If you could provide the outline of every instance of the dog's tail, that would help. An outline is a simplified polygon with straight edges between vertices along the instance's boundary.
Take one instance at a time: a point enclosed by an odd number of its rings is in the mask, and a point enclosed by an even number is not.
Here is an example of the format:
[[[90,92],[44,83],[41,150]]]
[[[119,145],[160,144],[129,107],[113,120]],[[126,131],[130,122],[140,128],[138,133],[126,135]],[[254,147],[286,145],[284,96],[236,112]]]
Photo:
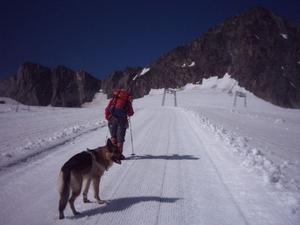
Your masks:
[[[58,190],[60,195],[59,206],[59,219],[63,219],[64,218],[64,214],[63,212],[68,202],[70,194],[70,188],[71,172],[70,170],[66,168],[62,168],[59,175],[58,184]]]

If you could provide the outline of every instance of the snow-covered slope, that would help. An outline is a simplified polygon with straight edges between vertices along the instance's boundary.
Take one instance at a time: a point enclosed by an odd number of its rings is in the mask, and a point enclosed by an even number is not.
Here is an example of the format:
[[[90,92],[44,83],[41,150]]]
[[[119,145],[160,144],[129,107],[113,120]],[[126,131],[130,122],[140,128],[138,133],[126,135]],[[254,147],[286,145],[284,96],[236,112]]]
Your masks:
[[[174,94],[166,94],[165,106],[162,106],[163,90],[152,90],[148,96],[134,100],[135,115],[131,118],[133,143],[129,129],[126,136],[125,151],[127,158],[121,165],[114,165],[102,178],[100,196],[109,202],[104,205],[84,204],[79,197],[75,203],[82,216],[73,217],[68,205],[65,212],[66,218],[62,221],[57,220],[58,194],[56,186],[59,171],[64,162],[73,155],[86,149],[104,145],[107,134],[107,128],[104,116],[104,108],[108,101],[100,92],[91,103],[87,104],[81,109],[19,106],[16,113],[17,104],[5,99],[6,104],[0,104],[0,170],[0,180],[1,184],[0,201],[1,224],[256,224],[299,224],[300,218],[299,168],[300,148],[300,111],[277,107],[261,100],[239,87],[237,83],[226,74],[223,79],[210,78],[201,85],[189,85],[176,92],[178,107],[174,107]],[[246,94],[247,107],[244,107],[244,99],[239,97],[234,108],[235,91],[241,91]],[[131,155],[133,150],[136,155],[133,159]],[[89,195],[91,200],[92,194],[91,188]]]

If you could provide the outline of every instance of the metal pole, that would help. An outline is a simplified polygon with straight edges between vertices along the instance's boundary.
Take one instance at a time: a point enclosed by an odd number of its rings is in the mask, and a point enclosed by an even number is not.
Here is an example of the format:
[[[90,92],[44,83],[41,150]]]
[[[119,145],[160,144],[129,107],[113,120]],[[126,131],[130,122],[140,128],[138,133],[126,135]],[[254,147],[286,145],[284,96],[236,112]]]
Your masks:
[[[128,122],[129,120],[129,125],[131,136],[131,140],[132,150],[132,154],[130,155],[134,156],[135,154],[134,153],[133,142],[132,131],[132,127],[130,118],[129,116]]]
[[[177,107],[177,100],[176,95],[176,91],[174,91],[174,99],[175,107]]]
[[[107,128],[106,136],[105,143],[106,143],[108,139],[108,135],[109,125],[108,123]]]
[[[165,98],[166,92],[166,88],[164,88],[164,92],[163,97],[162,106],[164,106]]]
[[[236,90],[235,95],[233,107],[237,106],[236,105],[237,96],[237,92]]]

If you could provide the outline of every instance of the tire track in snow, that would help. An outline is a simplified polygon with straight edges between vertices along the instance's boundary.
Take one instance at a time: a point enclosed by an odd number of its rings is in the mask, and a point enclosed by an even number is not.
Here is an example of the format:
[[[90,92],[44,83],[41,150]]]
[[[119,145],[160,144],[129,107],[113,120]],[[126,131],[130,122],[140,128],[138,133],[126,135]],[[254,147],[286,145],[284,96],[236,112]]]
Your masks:
[[[144,146],[139,154],[138,158],[134,161],[135,167],[133,167],[123,183],[124,187],[120,188],[120,192],[123,189],[130,190],[126,194],[133,198],[138,199],[136,204],[133,205],[124,212],[123,224],[133,224],[135,220],[145,224],[164,224],[166,223],[173,224],[171,219],[178,218],[178,216],[174,216],[174,208],[178,209],[175,211],[180,211],[181,206],[176,204],[180,198],[172,195],[166,195],[165,187],[169,183],[165,181],[167,177],[166,168],[169,164],[169,161],[174,161],[174,157],[167,154],[167,153],[170,148],[170,136],[169,131],[173,123],[169,121],[174,119],[173,112],[168,109],[157,108],[153,109],[149,109],[141,114],[142,122],[137,125],[144,128],[142,129],[136,129],[141,132],[136,136],[136,140],[140,140],[136,146],[140,145]],[[170,213],[166,214],[162,212],[167,212],[171,209]],[[121,192],[122,197],[125,192]],[[128,198],[128,202],[132,199]],[[148,115],[145,117],[145,112]],[[176,219],[174,223],[178,222]],[[118,223],[118,220],[114,222]],[[119,191],[117,194],[120,195]]]
[[[177,140],[173,142],[176,146],[177,156],[179,160],[174,161],[173,171],[168,174],[169,177],[173,176],[177,176],[181,179],[179,184],[180,188],[177,190],[177,194],[181,196],[182,201],[176,203],[181,207],[182,218],[177,218],[184,223],[185,221],[191,224],[221,224],[225,221],[229,224],[245,224],[240,215],[235,208],[232,211],[232,202],[228,200],[228,194],[220,184],[220,180],[207,157],[203,157],[203,147],[197,136],[193,131],[190,122],[195,122],[181,109],[171,109],[176,111],[177,123],[175,123],[176,130],[172,135]],[[230,204],[225,210],[223,204],[227,202]],[[174,168],[178,168],[177,172]]]
[[[141,211],[139,203],[152,205],[147,211],[147,218],[143,218],[149,224],[157,224],[155,221],[158,215],[157,204],[162,201],[161,194],[156,194],[157,190],[159,191],[162,189],[153,190],[153,180],[143,181],[143,179],[149,171],[150,165],[143,166],[148,157],[151,164],[156,162],[151,159],[151,151],[148,151],[149,147],[156,150],[159,147],[160,141],[156,141],[156,146],[153,142],[153,136],[157,136],[159,127],[163,127],[165,123],[168,125],[165,120],[163,121],[157,120],[156,110],[147,112],[148,117],[146,122],[143,118],[146,114],[141,110],[132,118],[132,123],[135,125],[135,121],[144,121],[144,123],[137,123],[133,128],[133,134],[134,140],[143,140],[136,143],[135,147],[138,147],[138,151],[136,151],[137,157],[129,157],[130,160],[125,160],[121,165],[123,169],[120,168],[120,173],[118,178],[111,180],[107,186],[111,187],[110,194],[102,193],[110,198],[108,205],[104,207],[101,211],[102,214],[97,221],[104,224],[114,223],[115,224],[132,224],[134,220],[140,221],[141,214],[136,214],[136,211]],[[125,142],[124,154],[129,155],[130,147],[128,141]],[[112,213],[116,211],[119,212],[119,216],[112,219]],[[129,133],[126,134],[126,139],[129,140]],[[150,120],[153,123],[146,123]],[[164,179],[159,179],[161,183]],[[163,137],[163,135],[158,135],[159,137]],[[142,189],[144,193],[140,193]],[[137,129],[139,133],[135,132]]]
[[[179,202],[183,202],[182,195],[183,197],[182,160],[183,162],[182,156],[180,153],[179,142],[180,135],[177,128],[181,126],[180,124],[181,118],[178,117],[178,113],[172,108],[167,113],[172,115],[167,117],[171,118],[169,123],[168,134],[168,147],[166,152],[164,174],[163,180],[163,184],[161,188],[161,197],[177,198],[178,200],[175,204],[173,203],[160,204],[157,224],[186,224],[185,220],[185,216],[182,212],[182,206]]]
[[[195,136],[198,139],[203,151],[207,157],[207,158],[212,169],[214,170],[218,180],[220,181],[218,185],[220,184],[223,188],[230,198],[228,201],[233,206],[231,210],[232,211],[228,213],[228,215],[230,219],[231,220],[235,219],[239,224],[248,224],[248,223],[243,214],[239,206],[235,201],[227,186],[223,180],[218,168],[208,152],[208,149],[204,147],[202,140],[202,139],[200,136],[193,127],[192,122],[193,124],[196,122],[194,118],[194,121],[188,120],[186,121],[188,122],[192,132],[194,132]],[[233,211],[236,211],[238,215],[233,215],[236,213]],[[185,115],[187,116],[186,118],[191,115]]]
[[[165,184],[166,175],[167,161],[165,158],[164,161],[161,163],[163,164],[162,167],[163,169],[162,180],[160,188],[160,193],[158,193],[159,197],[162,198],[163,196],[163,191]],[[171,116],[166,116],[166,118],[170,119],[171,117],[171,122],[165,126],[162,126],[162,129],[168,131],[168,139],[166,149],[166,157],[168,154],[169,150],[171,127],[173,120],[173,115]],[[157,209],[156,215],[158,215],[157,218],[156,223],[154,224],[159,224],[159,222],[162,217],[162,213],[160,213],[162,208],[163,208],[161,203],[159,203]],[[164,224],[164,221],[161,223]]]
[[[138,179],[138,182],[142,181],[141,185],[135,184],[138,185],[141,193],[140,194],[142,198],[147,197],[153,198],[153,200],[147,201],[142,204],[147,206],[141,210],[146,215],[143,219],[145,224],[158,224],[159,214],[161,205],[173,202],[177,200],[173,198],[167,198],[162,195],[162,187],[164,186],[165,174],[165,170],[167,158],[166,152],[169,147],[169,135],[168,131],[170,124],[170,120],[172,117],[167,114],[162,116],[160,112],[164,109],[158,108],[159,109],[148,109],[146,114],[153,118],[151,120],[146,119],[144,113],[144,122],[152,121],[149,125],[154,128],[150,134],[144,129],[148,136],[147,140],[142,142],[144,145],[142,151],[136,161],[139,171],[136,171],[134,177]],[[139,214],[137,220],[141,219]],[[141,140],[143,140],[143,135],[141,135]],[[137,189],[137,193],[139,193]]]

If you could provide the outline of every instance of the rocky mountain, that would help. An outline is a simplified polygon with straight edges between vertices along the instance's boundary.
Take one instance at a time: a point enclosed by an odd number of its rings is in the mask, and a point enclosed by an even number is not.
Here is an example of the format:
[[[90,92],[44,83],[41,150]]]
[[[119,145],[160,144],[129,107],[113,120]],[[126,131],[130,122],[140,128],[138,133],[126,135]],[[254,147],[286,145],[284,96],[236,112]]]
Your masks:
[[[244,87],[259,97],[278,106],[293,108],[300,108],[300,25],[286,19],[274,13],[263,8],[253,8],[248,11],[225,20],[219,25],[210,29],[197,39],[186,45],[178,47],[172,51],[163,55],[159,58],[144,68],[128,68],[123,72],[119,71],[115,72],[103,81],[102,90],[109,95],[115,87],[126,87],[133,93],[134,97],[141,97],[149,93],[151,88],[175,88],[183,86],[188,83],[201,83],[203,78],[208,78],[212,76],[223,77],[227,72],[233,78],[238,81],[240,86]]]
[[[93,101],[92,100],[96,92],[98,92],[101,88],[101,81],[82,70],[75,72],[63,66],[59,66],[55,69],[51,69],[35,63],[26,62],[21,65],[16,75],[12,76],[11,78],[0,81],[0,96],[5,97],[9,97],[22,103],[28,105],[45,106],[50,105],[55,106],[80,107],[85,102]]]

